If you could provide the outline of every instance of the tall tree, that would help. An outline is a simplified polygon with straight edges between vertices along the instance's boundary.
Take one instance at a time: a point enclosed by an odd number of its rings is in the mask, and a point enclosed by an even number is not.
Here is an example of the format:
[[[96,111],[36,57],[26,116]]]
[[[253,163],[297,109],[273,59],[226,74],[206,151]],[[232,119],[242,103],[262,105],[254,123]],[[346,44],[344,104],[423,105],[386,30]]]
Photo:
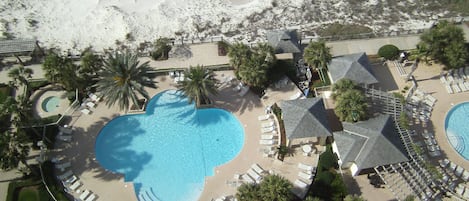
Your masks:
[[[26,158],[28,155],[30,147],[25,144],[26,138],[24,134],[20,132],[15,133],[11,131],[7,131],[0,134],[0,168],[3,170],[10,170],[18,167],[20,162],[25,165],[28,169],[32,170],[28,163],[27,164]]]
[[[214,77],[214,75],[212,71],[202,66],[198,66],[194,67],[191,67],[185,71],[186,79],[178,83],[179,90],[183,92],[188,98],[190,103],[194,102],[196,103],[196,107],[200,107],[202,104],[206,104],[210,103],[209,95],[214,95],[218,94],[216,84],[217,86],[217,81]]]
[[[228,51],[228,56],[230,59],[230,63],[233,67],[235,70],[235,71],[240,68],[240,67],[245,60],[251,56],[251,49],[246,44],[240,43],[235,43],[231,45],[230,44]]]
[[[245,183],[240,186],[239,186],[235,195],[236,199],[239,201],[262,201],[259,191],[260,189],[258,185],[254,184]]]
[[[335,112],[341,121],[354,122],[366,119],[368,104],[367,106],[366,98],[362,92],[358,90],[352,89],[353,90],[348,90],[343,93],[337,97]]]
[[[277,175],[269,175],[265,176],[260,185],[259,192],[262,198],[262,200],[267,201],[288,201],[292,200],[293,196],[291,192],[291,190],[293,186],[291,182],[281,176]]]
[[[21,66],[11,69],[8,73],[8,77],[12,78],[13,79],[12,84],[17,88],[20,86],[24,86],[25,91],[27,91],[30,87],[28,79],[32,78],[33,70],[29,68],[25,68],[24,66],[20,65]]]
[[[339,96],[343,93],[348,90],[355,89],[357,88],[355,83],[351,80],[349,79],[341,79],[339,80],[333,84],[332,89],[332,96],[333,100],[336,100],[338,96]]]
[[[319,73],[320,78],[323,83],[326,79],[323,71],[327,71],[328,67],[328,63],[332,60],[332,55],[330,52],[330,47],[326,46],[324,41],[316,41],[318,42],[313,42],[309,43],[307,47],[305,48],[303,57],[304,57],[305,62],[311,67]]]
[[[420,38],[421,40],[418,45],[420,47],[424,47],[426,51],[425,54],[445,64],[449,68],[458,68],[464,66],[464,65],[468,58],[469,52],[464,44],[466,43],[463,30],[455,25],[447,21],[440,21],[438,24],[422,34]]]
[[[234,62],[239,62],[232,66],[239,65],[235,68],[237,77],[243,81],[247,85],[260,88],[265,87],[268,81],[268,72],[276,62],[276,58],[274,53],[274,49],[269,45],[265,43],[260,43],[255,47],[251,49],[245,45],[238,43],[231,47],[236,47],[237,53],[235,53],[239,55],[231,57]]]
[[[61,56],[53,52],[50,52],[45,59],[42,67],[44,71],[46,79],[53,83],[58,83],[62,85],[66,90],[71,91],[77,89],[81,91],[85,88],[87,84],[85,80],[81,79],[83,78],[79,76],[79,67],[73,63],[73,62],[69,57]]]
[[[151,69],[147,62],[140,64],[136,55],[127,51],[124,53],[114,52],[114,54],[110,53],[107,55],[107,59],[104,60],[102,70],[98,72],[100,79],[96,84],[97,91],[104,95],[105,103],[109,107],[117,103],[120,109],[127,112],[131,102],[132,103],[138,106],[138,94],[147,99],[150,98],[144,87],[157,88],[156,83],[153,79],[157,76],[153,73],[150,73]]]

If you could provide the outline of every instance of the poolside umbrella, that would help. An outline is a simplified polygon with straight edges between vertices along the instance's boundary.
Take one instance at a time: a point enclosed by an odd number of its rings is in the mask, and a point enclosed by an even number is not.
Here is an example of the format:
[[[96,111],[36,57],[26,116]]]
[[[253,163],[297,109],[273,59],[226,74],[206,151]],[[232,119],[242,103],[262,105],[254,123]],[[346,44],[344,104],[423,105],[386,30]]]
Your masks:
[[[283,101],[281,102],[282,116],[284,124],[287,140],[288,138],[289,142],[295,139],[310,138],[324,138],[332,135],[322,97],[320,98],[305,98],[307,99],[302,99]]]

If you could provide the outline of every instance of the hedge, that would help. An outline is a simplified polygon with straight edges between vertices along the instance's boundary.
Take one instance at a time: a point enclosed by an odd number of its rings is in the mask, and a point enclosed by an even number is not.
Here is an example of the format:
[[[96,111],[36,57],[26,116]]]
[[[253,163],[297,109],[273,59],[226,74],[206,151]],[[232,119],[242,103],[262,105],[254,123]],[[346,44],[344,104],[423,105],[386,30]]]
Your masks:
[[[399,51],[400,51],[398,47],[394,46],[395,45],[388,44],[383,46],[378,50],[378,54],[379,56],[384,58],[388,60],[392,60],[397,59],[399,55]]]

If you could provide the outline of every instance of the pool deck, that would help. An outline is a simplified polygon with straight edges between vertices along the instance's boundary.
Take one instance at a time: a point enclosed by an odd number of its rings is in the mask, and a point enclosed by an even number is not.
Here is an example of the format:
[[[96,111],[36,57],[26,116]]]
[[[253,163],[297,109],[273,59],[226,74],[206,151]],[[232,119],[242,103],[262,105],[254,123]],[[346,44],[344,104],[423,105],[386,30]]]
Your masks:
[[[222,108],[231,112],[239,119],[245,130],[245,144],[239,155],[230,162],[216,168],[214,176],[207,177],[204,189],[199,200],[210,200],[222,196],[233,195],[236,191],[236,187],[226,184],[234,181],[233,175],[245,173],[253,163],[257,163],[265,169],[281,175],[293,182],[297,177],[298,169],[295,165],[302,161],[309,164],[317,163],[317,154],[307,158],[299,154],[288,158],[283,162],[262,156],[259,143],[260,135],[260,123],[256,118],[264,113],[265,107],[260,98],[249,92],[242,98],[230,88],[223,88],[218,96],[214,98],[216,107]],[[124,182],[122,175],[113,173],[102,168],[94,159],[94,145],[96,136],[102,127],[113,118],[122,114],[116,107],[108,108],[101,101],[90,115],[84,115],[78,111],[72,114],[71,124],[75,129],[72,142],[58,144],[57,155],[64,155],[67,159],[72,161],[72,170],[80,179],[83,184],[80,188],[81,190],[88,189],[99,196],[97,200],[121,200],[126,201],[137,200],[131,183]],[[468,91],[456,94],[448,94],[439,80],[441,67],[435,64],[431,66],[426,65],[422,62],[414,73],[420,89],[433,95],[437,100],[433,110],[430,123],[424,124],[414,124],[411,128],[421,132],[425,130],[436,133],[435,137],[442,150],[442,156],[435,158],[428,157],[436,164],[437,160],[446,157],[456,164],[469,170],[469,163],[455,152],[447,140],[444,130],[444,125],[446,113],[454,105],[468,100]],[[374,67],[375,74],[381,82],[380,87],[386,91],[399,91],[411,84],[402,80],[397,73],[396,69],[391,66]],[[353,185],[358,186],[359,192],[365,199],[372,200],[378,198],[392,201],[393,197],[388,189],[374,189],[362,175],[352,181]],[[164,90],[175,89],[174,81],[168,76],[158,76],[157,81],[158,89],[149,89],[149,94],[154,95]],[[232,72],[217,72],[217,78],[221,80],[226,76],[232,75]],[[318,145],[316,149],[322,149]]]

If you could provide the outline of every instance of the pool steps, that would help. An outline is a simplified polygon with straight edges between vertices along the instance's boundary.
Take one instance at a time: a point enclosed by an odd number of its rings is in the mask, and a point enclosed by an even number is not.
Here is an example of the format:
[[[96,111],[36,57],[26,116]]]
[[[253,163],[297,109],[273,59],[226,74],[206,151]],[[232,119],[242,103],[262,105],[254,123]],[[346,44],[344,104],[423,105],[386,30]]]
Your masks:
[[[160,199],[154,194],[156,193],[154,193],[152,188],[148,189],[143,189],[141,190],[139,195],[138,197],[139,201],[160,201]]]

